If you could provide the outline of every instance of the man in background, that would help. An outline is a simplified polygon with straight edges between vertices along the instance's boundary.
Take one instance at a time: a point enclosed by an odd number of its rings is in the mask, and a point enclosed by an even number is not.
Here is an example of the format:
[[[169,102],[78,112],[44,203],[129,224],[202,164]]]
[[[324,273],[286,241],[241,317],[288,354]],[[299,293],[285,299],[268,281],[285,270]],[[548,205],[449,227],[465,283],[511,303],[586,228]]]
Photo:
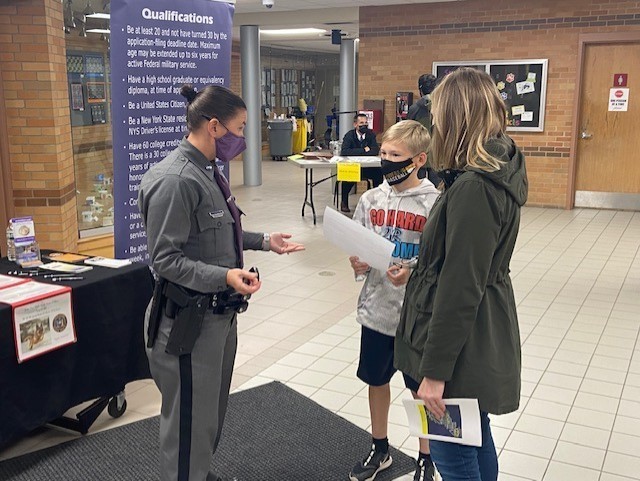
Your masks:
[[[356,114],[354,117],[354,128],[345,134],[342,144],[341,153],[342,156],[377,156],[379,153],[379,147],[377,143],[375,133],[368,128],[368,120],[365,114]],[[369,167],[361,169],[362,178],[370,179],[375,187],[382,183],[382,173],[380,167]],[[348,204],[348,195],[355,183],[342,181],[341,184],[341,212],[350,212]]]

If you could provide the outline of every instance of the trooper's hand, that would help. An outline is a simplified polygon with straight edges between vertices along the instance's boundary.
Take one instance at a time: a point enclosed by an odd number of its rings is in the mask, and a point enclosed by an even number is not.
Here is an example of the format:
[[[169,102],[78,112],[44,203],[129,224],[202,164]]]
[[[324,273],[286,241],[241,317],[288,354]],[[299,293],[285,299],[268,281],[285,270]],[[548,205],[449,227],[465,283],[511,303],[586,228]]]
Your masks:
[[[301,251],[306,249],[303,244],[288,241],[292,236],[291,234],[276,232],[270,234],[270,250],[276,253],[281,254],[288,254],[292,252],[296,252]]]
[[[243,295],[252,294],[258,291],[261,286],[261,282],[258,277],[257,273],[237,268],[227,270],[226,281],[227,285]]]

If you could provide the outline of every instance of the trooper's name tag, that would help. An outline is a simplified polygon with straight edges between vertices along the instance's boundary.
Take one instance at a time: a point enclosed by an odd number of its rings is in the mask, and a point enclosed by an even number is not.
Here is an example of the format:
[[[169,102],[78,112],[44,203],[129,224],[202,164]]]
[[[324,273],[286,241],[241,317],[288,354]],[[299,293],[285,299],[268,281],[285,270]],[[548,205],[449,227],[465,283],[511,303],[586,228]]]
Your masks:
[[[223,216],[224,214],[224,210],[218,210],[220,211],[210,212],[209,213],[210,217],[216,219],[214,218],[219,218]]]

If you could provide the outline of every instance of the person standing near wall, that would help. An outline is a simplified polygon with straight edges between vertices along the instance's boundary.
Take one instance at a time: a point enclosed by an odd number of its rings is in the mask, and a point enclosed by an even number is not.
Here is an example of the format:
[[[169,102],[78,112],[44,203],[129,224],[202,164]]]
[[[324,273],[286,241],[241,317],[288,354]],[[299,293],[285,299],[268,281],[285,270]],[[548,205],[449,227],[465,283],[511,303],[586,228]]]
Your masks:
[[[152,376],[162,395],[160,426],[160,468],[162,481],[216,481],[221,479],[209,471],[211,457],[218,444],[226,411],[237,344],[237,313],[246,309],[248,297],[261,287],[258,272],[243,269],[243,249],[271,251],[282,254],[305,249],[302,245],[288,241],[290,234],[244,232],[241,226],[241,212],[231,194],[228,182],[215,164],[215,158],[226,163],[245,149],[243,132],[247,117],[246,106],[241,98],[224,87],[210,85],[198,92],[185,84],[180,91],[187,100],[186,114],[188,133],[177,148],[145,174],[140,184],[138,205],[144,220],[152,268],[157,280],[154,295],[145,315],[147,350]]]
[[[521,206],[527,201],[528,186],[524,156],[506,133],[506,108],[489,74],[472,69],[462,68],[445,77],[433,93],[434,126],[431,145],[432,161],[442,174],[445,190],[432,210],[422,235],[417,266],[408,282],[399,325],[395,340],[395,366],[414,380],[414,387],[431,414],[440,420],[445,414],[444,398],[476,398],[479,402],[483,445],[479,448],[431,440],[430,445],[432,459],[444,481],[497,481],[498,463],[487,414],[506,414],[519,409],[521,358],[519,328],[509,266],[518,233]]]
[[[431,131],[432,126],[431,99],[431,95],[437,84],[437,78],[431,74],[422,74],[418,80],[418,85],[421,97],[417,102],[410,106],[407,116],[407,119],[415,120],[419,122]],[[427,177],[436,186],[440,185],[441,180],[431,167],[428,161],[426,166],[422,168],[418,175],[422,178]]]

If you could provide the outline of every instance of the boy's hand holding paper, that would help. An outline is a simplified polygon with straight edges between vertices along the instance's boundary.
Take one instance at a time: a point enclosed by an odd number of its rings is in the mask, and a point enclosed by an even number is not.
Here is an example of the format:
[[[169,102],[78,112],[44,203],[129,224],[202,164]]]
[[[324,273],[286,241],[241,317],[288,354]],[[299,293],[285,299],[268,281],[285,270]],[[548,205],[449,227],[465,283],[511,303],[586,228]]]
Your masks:
[[[326,207],[324,213],[323,225],[324,237],[351,256],[358,257],[358,261],[386,273],[391,261],[391,256],[395,248],[393,243],[381,236],[330,208]]]

